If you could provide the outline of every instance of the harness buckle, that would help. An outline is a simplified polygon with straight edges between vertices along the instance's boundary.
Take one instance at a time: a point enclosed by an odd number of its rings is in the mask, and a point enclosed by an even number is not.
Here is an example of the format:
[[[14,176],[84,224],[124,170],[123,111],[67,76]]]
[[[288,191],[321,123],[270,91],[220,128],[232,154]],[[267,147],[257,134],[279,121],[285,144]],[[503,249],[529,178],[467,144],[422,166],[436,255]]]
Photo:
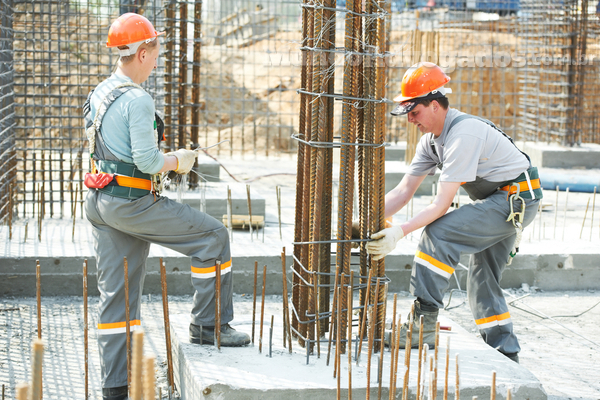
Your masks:
[[[510,194],[508,199],[510,207],[510,213],[506,221],[507,222],[512,222],[515,227],[522,230],[522,225],[524,217],[525,211],[525,203],[524,199],[520,195],[520,186],[517,184],[511,184],[509,188],[509,194],[514,186],[517,192],[511,195]],[[520,201],[521,205],[520,211],[514,211],[514,203],[516,200]]]

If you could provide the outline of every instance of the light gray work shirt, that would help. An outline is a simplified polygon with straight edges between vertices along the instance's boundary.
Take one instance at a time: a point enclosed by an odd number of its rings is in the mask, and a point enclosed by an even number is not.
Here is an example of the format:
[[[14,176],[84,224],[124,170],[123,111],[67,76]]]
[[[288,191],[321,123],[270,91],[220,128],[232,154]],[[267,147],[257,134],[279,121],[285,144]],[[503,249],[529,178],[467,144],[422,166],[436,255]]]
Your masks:
[[[459,116],[466,114],[450,107],[445,118],[443,131],[437,139],[432,133],[427,133],[422,136],[417,146],[415,155],[409,167],[408,174],[417,176],[434,175],[437,164],[442,163],[440,182],[472,182],[479,178],[492,182],[504,182],[514,179],[529,168],[529,161],[510,140],[500,132],[484,122],[473,118],[465,119],[455,124],[449,133],[448,129],[453,120]],[[436,156],[430,143],[432,139],[438,156]]]

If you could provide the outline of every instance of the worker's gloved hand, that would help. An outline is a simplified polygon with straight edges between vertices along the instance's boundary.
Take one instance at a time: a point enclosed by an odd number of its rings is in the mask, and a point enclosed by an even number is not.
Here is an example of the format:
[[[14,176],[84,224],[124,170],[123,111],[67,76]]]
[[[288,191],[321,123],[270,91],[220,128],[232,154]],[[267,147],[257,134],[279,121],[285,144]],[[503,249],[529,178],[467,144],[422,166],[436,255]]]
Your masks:
[[[373,241],[368,242],[366,246],[367,252],[371,255],[373,260],[379,260],[383,258],[395,248],[398,241],[404,237],[404,232],[400,226],[392,226],[376,233],[370,236]]]
[[[179,149],[178,151],[166,153],[166,155],[171,155],[176,157],[178,161],[178,165],[174,172],[181,174],[186,174],[190,172],[195,162],[197,155],[195,151],[184,149]]]

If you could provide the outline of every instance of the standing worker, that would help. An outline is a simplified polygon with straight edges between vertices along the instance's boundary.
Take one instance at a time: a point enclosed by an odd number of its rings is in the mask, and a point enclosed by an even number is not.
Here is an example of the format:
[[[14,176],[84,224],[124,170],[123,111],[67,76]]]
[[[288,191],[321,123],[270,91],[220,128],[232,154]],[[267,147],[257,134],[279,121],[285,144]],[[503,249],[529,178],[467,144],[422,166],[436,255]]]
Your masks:
[[[418,246],[411,275],[410,292],[415,296],[413,338],[419,337],[419,317],[424,316],[423,338],[430,348],[435,345],[435,330],[439,307],[443,307],[443,298],[451,276],[463,253],[472,255],[468,273],[467,288],[469,303],[476,323],[484,341],[517,363],[520,348],[500,285],[502,272],[517,251],[522,231],[535,217],[542,194],[537,169],[532,167],[529,157],[518,149],[511,139],[491,122],[450,108],[446,94],[451,91],[443,86],[451,80],[436,64],[424,62],[413,65],[405,74],[401,83],[401,94],[393,100],[399,103],[391,115],[404,115],[423,133],[408,171],[401,182],[385,196],[385,219],[400,211],[410,200],[426,176],[434,173],[436,167],[441,170],[437,194],[433,202],[411,219],[400,225],[394,225],[372,235],[366,249],[376,261],[393,250],[400,239],[411,232],[424,227]],[[473,202],[447,213],[460,186],[466,191]],[[404,323],[401,330],[400,348],[405,347],[408,324]]]
[[[168,171],[185,174],[193,168],[197,153],[191,150],[182,149],[162,155],[158,145],[162,122],[156,114],[152,97],[139,85],[145,81],[156,67],[160,46],[158,36],[165,32],[157,32],[149,20],[139,14],[125,13],[113,22],[108,33],[107,47],[117,47],[120,57],[116,71],[91,92],[84,108],[93,172],[86,175],[86,184],[89,189],[85,204],[86,214],[93,227],[100,294],[98,336],[102,374],[103,400],[126,400],[128,388],[125,327],[124,256],[128,263],[130,322],[131,330],[140,329],[141,298],[145,272],[145,264],[151,243],[156,243],[191,257],[192,284],[195,290],[191,314],[190,339],[192,343],[213,343],[215,319],[215,269],[218,262],[221,266],[221,301],[222,307],[221,346],[242,346],[251,342],[248,335],[234,330],[228,324],[233,318],[231,260],[228,234],[223,224],[210,216],[160,195],[159,174]]]

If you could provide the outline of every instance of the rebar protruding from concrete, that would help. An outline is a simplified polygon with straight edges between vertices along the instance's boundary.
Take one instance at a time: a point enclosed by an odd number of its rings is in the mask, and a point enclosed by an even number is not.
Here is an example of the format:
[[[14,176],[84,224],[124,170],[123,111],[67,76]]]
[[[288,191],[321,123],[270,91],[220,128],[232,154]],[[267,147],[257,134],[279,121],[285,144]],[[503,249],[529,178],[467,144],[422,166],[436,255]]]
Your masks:
[[[460,388],[459,369],[459,354],[456,354],[455,360],[456,359],[455,363],[456,367],[456,371],[455,376],[456,374],[455,396],[455,400],[460,400]]]
[[[403,393],[402,398],[406,399],[408,395],[408,384],[410,369],[411,346],[412,342],[413,325],[414,321],[413,322],[414,314],[414,304],[412,313],[411,311],[411,316],[409,321],[407,335],[405,350],[405,374],[403,384]]]
[[[375,322],[377,318],[377,312],[379,295],[380,287],[380,281],[378,277],[374,296],[374,302],[372,308],[370,320],[370,328],[368,331],[368,349],[367,372],[367,388],[366,399],[369,400],[370,398],[370,382],[371,360],[374,345],[375,333]]]
[[[397,293],[394,293],[393,300],[393,311],[391,329],[390,341],[389,345],[390,349],[390,372],[389,399],[392,400],[393,398],[393,388],[394,366],[394,359],[396,332],[396,323],[397,301]]]
[[[246,185],[247,193],[247,202],[249,217],[249,230],[251,241],[253,241],[253,234],[252,217],[251,198],[250,189],[250,185],[248,184]]]
[[[337,400],[340,400],[341,374],[341,340],[342,334],[341,330],[342,299],[341,292],[343,289],[343,273],[342,278],[339,287],[337,288],[338,294],[338,299],[336,315],[336,325],[335,329],[336,335],[336,347],[335,362],[334,375],[337,379],[337,387],[336,396]]]
[[[496,398],[496,371],[492,371],[492,379],[490,396],[490,400],[495,400]]]
[[[83,266],[83,306],[84,344],[84,389],[85,395],[84,399],[88,400],[89,396],[89,360],[88,349],[89,345],[88,340],[89,340],[88,321],[88,278],[87,280],[88,263],[87,259],[84,259]]]
[[[29,386],[27,383],[21,382],[23,383],[19,383],[16,387],[16,399],[19,400],[29,400]]]
[[[378,377],[378,400],[381,400],[382,390],[382,383],[383,379],[382,375],[383,371],[383,362],[385,350],[384,340],[385,338],[385,325],[386,317],[387,301],[388,287],[388,283],[384,283],[384,289],[382,309],[378,316],[379,323],[383,325],[380,330],[380,344],[379,348],[380,354],[379,360]]]
[[[418,359],[418,365],[417,378],[417,382],[421,381],[422,368],[423,356],[423,339],[424,321],[424,317],[422,314],[419,319],[419,336]],[[417,400],[420,399],[420,385],[417,385],[417,392],[416,396]]]
[[[131,400],[142,400],[142,366],[143,350],[144,334],[142,330],[137,330],[133,332],[132,349],[131,377],[130,394]]]
[[[336,270],[334,279],[332,307],[331,309],[330,318],[329,336],[328,345],[328,351],[326,363],[328,367],[330,359],[331,348],[333,337],[335,316],[337,309],[338,293],[337,289],[338,285],[338,279],[340,272],[341,267],[339,263],[336,266]]]
[[[359,330],[359,334],[358,353],[356,361],[357,365],[358,365],[361,352],[362,344],[363,339],[365,330],[368,311],[368,305],[370,297],[370,293],[371,283],[373,270],[370,267],[367,280],[367,287],[366,294],[364,298],[363,310],[362,315],[362,321],[360,321]]]
[[[313,297],[315,317],[314,327],[315,331],[316,344],[317,352],[317,357],[320,358],[320,340],[321,332],[320,327],[321,325],[319,315],[320,317],[319,308],[319,276],[315,270],[312,276],[314,296]],[[343,287],[343,279],[342,281],[339,287]],[[340,328],[338,325],[338,329]]]
[[[214,343],[218,350],[220,350],[221,330],[221,262],[217,260],[215,263],[215,312]]]
[[[351,349],[352,337],[352,317],[353,289],[353,271],[351,271],[351,275],[349,287],[347,289],[348,292],[347,295],[348,302],[347,307],[347,330],[348,328],[347,335],[348,340],[347,343],[348,365],[348,400],[352,400],[352,353]]]
[[[262,353],[262,342],[263,334],[264,316],[265,300],[266,278],[266,274],[267,266],[265,265],[264,264],[263,271],[262,295],[261,304],[261,311],[260,326],[259,347],[259,353]]]
[[[143,364],[142,368],[143,380],[143,394],[144,400],[155,400],[155,361],[156,357],[153,353],[143,357]]]
[[[128,386],[131,387],[131,347],[130,324],[130,314],[129,291],[129,283],[128,264],[127,259],[128,258],[124,257],[124,282],[125,304],[125,316],[126,338],[126,345],[127,367]]]
[[[423,349],[423,355],[422,366],[421,366],[423,370],[422,379],[418,384],[418,385],[420,389],[420,395],[418,399],[416,400],[421,400],[425,398],[425,385],[426,375],[425,370],[426,372],[427,362],[428,358],[427,357],[429,349],[429,345],[428,344],[424,344]]]
[[[512,400],[512,393],[509,387],[507,390],[507,393],[506,400]]]
[[[270,331],[269,334],[269,356],[271,359],[272,355],[272,348],[273,334],[274,316],[273,314],[271,317]]]
[[[41,311],[41,269],[39,260],[36,260],[36,288],[37,310],[37,327],[38,331],[37,333],[38,339],[42,339],[42,334]]]
[[[587,203],[586,208],[584,214],[582,225],[580,233],[580,240],[582,237],[583,231],[588,210],[590,202],[590,201],[589,197]]]
[[[161,288],[163,308],[163,313],[165,334],[167,359],[167,367],[168,369],[167,374],[168,384],[170,388],[174,388],[173,366],[171,349],[170,328],[168,301],[167,283],[166,274],[166,268],[162,258],[159,258],[161,281]]]
[[[594,188],[592,206],[591,216],[590,233],[590,241],[592,240],[593,226],[594,220],[595,204],[595,200],[597,187],[595,186]]]
[[[440,323],[438,320],[436,323],[435,338],[434,361],[434,365],[433,388],[433,395],[432,400],[435,400],[437,396],[437,391],[438,369],[438,357],[439,341],[440,327]]]
[[[446,353],[445,364],[445,372],[444,385],[443,400],[448,400],[448,387],[449,381],[448,383],[449,371],[449,366],[450,344],[450,336],[448,336],[447,339]]]
[[[569,188],[568,186],[566,189],[566,194],[564,212],[563,227],[562,240],[564,241],[565,236],[566,218],[568,202]]]
[[[33,342],[32,351],[32,379],[30,387],[31,391],[31,396],[28,398],[31,400],[42,400],[42,374],[43,360],[44,346],[42,340],[39,338]]]
[[[286,337],[289,344],[289,353],[292,354],[291,320],[290,322],[289,308],[288,297],[287,282],[286,263],[286,258],[285,247],[283,247],[281,255],[282,263],[282,270],[283,292],[283,344],[284,348],[286,345]]]
[[[255,332],[255,325],[256,303],[256,291],[257,287],[258,261],[255,261],[254,270],[254,276],[253,297],[253,303],[252,324],[252,343],[254,346]]]
[[[434,397],[433,391],[434,389],[433,377],[434,375],[433,367],[434,361],[434,357],[430,355],[429,362],[429,399],[433,399]]]
[[[393,361],[391,364],[393,371],[393,379],[390,380],[390,400],[394,399],[396,398],[397,378],[398,367],[399,353],[399,349],[401,325],[401,318],[402,317],[398,316],[398,320],[396,323],[396,327],[394,340],[393,355],[394,353]]]

